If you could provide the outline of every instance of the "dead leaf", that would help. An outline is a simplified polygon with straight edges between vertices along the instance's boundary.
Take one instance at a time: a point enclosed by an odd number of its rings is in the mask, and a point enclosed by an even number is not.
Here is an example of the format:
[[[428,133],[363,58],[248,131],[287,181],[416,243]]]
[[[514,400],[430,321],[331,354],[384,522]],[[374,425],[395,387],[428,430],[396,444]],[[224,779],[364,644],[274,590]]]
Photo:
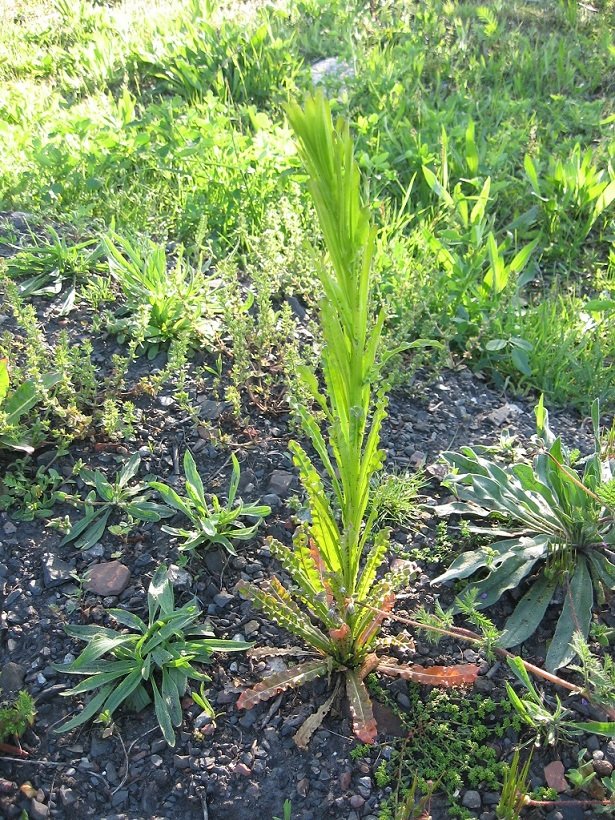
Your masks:
[[[23,795],[29,799],[36,797],[38,790],[32,786],[29,782],[25,782],[20,786],[20,790]]]
[[[314,713],[308,716],[302,725],[293,737],[294,742],[300,749],[307,750],[309,742],[313,734],[320,726],[330,710],[339,690],[340,681],[339,677],[332,694],[322,706]]]
[[[257,647],[247,650],[246,656],[252,659],[258,659],[265,657],[291,655],[298,657],[309,655],[313,655],[314,653],[298,647],[271,647],[264,646],[260,647]]]
[[[257,684],[251,689],[245,690],[240,696],[235,707],[239,709],[251,709],[259,703],[267,700],[280,694],[289,688],[296,688],[319,677],[328,673],[329,668],[327,662],[318,660],[304,663],[283,672],[271,676]]]
[[[363,743],[370,744],[376,741],[377,734],[377,725],[373,715],[371,699],[367,689],[356,670],[348,670],[346,674],[346,690],[348,698],[355,736]]]
[[[556,759],[544,767],[544,774],[546,782],[549,787],[554,789],[559,793],[567,791],[569,786],[564,776],[565,768],[562,762]]]
[[[421,684],[448,688],[457,686],[461,687],[474,684],[478,675],[479,667],[475,664],[463,664],[451,666],[440,666],[426,667],[416,664],[410,666],[398,664],[394,658],[381,658],[378,669],[381,673],[395,677],[400,677]]]

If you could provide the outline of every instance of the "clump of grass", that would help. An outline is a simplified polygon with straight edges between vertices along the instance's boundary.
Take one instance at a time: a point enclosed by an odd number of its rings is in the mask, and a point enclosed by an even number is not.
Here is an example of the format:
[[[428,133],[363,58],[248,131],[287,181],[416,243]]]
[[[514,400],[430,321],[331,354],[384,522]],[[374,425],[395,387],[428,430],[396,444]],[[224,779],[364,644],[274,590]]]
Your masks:
[[[372,481],[372,505],[376,515],[381,523],[397,526],[409,526],[420,518],[420,492],[427,482],[425,475],[421,470],[414,473],[400,470],[381,474]]]

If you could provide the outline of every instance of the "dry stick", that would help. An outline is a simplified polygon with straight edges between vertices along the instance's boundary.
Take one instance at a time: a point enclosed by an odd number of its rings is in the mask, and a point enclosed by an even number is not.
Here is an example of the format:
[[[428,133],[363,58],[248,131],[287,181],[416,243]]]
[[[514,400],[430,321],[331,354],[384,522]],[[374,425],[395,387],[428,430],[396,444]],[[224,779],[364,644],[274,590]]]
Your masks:
[[[542,801],[536,800],[529,798],[524,804],[524,806],[546,806],[550,807],[567,806],[615,806],[615,801],[611,800],[564,800]]]
[[[464,628],[454,627],[439,627],[431,625],[427,625],[413,619],[398,615],[390,612],[386,613],[376,608],[366,604],[360,603],[358,605],[380,614],[421,630],[427,630],[451,637],[455,637],[478,644],[482,644],[483,640],[480,635]],[[526,670],[556,685],[591,699],[591,695],[583,688],[575,685],[555,675],[520,658]],[[517,657],[512,653],[500,647],[492,646],[493,652],[504,659]]]

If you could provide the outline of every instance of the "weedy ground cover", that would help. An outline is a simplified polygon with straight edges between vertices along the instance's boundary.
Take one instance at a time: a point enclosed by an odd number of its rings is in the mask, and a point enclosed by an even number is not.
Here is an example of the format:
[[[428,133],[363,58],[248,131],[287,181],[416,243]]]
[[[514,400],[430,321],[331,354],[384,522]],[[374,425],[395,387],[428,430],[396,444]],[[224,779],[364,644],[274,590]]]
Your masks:
[[[0,814],[49,811],[83,814],[81,772],[91,799],[136,816],[207,816],[207,799],[222,820],[240,808],[285,813],[325,810],[388,817],[471,816],[491,806],[504,818],[555,795],[528,791],[528,765],[512,756],[514,744],[542,738],[530,775],[541,784],[543,762],[564,759],[573,796],[600,812],[612,809],[614,760],[603,738],[613,738],[612,594],[614,429],[607,426],[615,405],[615,331],[613,3],[533,2],[295,0],[279,3],[20,0],[0,13],[0,589],[8,611],[0,623],[1,644],[28,669],[24,686],[36,694],[40,735],[59,719],[54,676],[85,676],[68,694],[86,701],[69,730],[97,715],[102,728],[50,739],[44,753],[25,691],[7,712],[26,754],[53,756],[55,778],[39,789],[2,780]],[[479,533],[456,518],[413,534],[433,508],[438,454],[494,437],[483,416],[507,394],[543,393],[585,459],[551,436],[542,402],[538,408],[542,450],[530,465],[525,416],[498,447],[447,452],[450,482],[465,503],[447,512],[490,513],[497,529]],[[345,769],[352,732],[370,744],[378,731],[371,696],[391,706],[407,736],[384,763],[378,745],[355,754],[354,781]],[[131,576],[117,596],[91,590],[91,570],[111,557]],[[471,575],[479,590],[456,598],[428,583],[455,558],[444,579]],[[480,671],[482,690],[498,698],[425,692],[421,685],[471,683]],[[449,641],[440,654],[397,628],[404,625]],[[260,645],[230,661],[212,662],[215,649],[248,649],[247,637]],[[594,453],[572,408],[594,419]],[[452,369],[467,366],[480,375],[463,386]],[[590,760],[573,743],[600,746],[602,756]],[[212,690],[206,694],[200,664],[210,664]],[[122,750],[113,783],[112,743]],[[425,381],[441,372],[445,379],[431,392]],[[303,497],[290,503],[297,472]],[[598,437],[597,399],[607,428]],[[194,627],[202,607],[213,622]],[[174,753],[147,734],[159,730]],[[452,626],[457,615],[478,631]],[[77,659],[73,637],[88,644]],[[506,652],[521,643],[522,661]],[[290,632],[304,643],[285,647]],[[407,392],[420,371],[420,390]]]

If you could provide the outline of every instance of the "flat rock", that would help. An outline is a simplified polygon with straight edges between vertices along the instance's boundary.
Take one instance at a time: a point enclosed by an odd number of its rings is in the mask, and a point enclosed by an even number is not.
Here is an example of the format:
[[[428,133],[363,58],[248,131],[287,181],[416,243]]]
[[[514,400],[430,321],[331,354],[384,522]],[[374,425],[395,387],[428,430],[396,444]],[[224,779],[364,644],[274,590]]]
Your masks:
[[[22,688],[25,674],[24,668],[16,663],[10,661],[4,665],[0,674],[0,690],[6,694],[16,692]]]
[[[462,805],[467,808],[474,810],[479,809],[482,803],[481,797],[479,792],[474,790],[469,790],[465,792],[462,801]]]
[[[43,555],[43,583],[46,588],[52,588],[57,587],[74,580],[72,576],[73,568],[66,562],[51,553],[47,553]]]
[[[544,767],[544,774],[546,782],[549,787],[554,789],[559,793],[567,791],[569,787],[567,782],[564,776],[565,768],[562,762],[556,759]]]
[[[288,494],[294,481],[294,475],[288,471],[280,470],[274,470],[271,474],[267,492],[282,497]]]
[[[173,586],[180,591],[189,591],[193,581],[192,575],[186,570],[176,565],[170,564],[168,571],[168,576]]]
[[[121,594],[128,585],[130,577],[130,573],[129,569],[118,561],[112,561],[98,564],[90,568],[87,573],[86,588],[87,590],[103,597],[114,596]]]
[[[210,420],[212,421],[217,419],[222,415],[229,405],[229,403],[206,399],[200,402],[200,417],[205,420]]]

